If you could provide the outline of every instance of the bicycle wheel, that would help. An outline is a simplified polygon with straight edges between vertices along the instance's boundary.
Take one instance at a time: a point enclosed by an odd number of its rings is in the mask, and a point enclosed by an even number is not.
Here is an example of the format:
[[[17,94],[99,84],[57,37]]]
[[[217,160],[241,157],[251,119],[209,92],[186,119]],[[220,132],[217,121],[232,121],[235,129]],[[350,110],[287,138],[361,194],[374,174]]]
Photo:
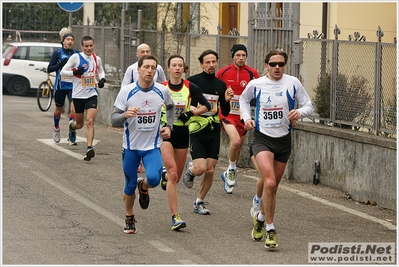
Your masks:
[[[45,81],[40,84],[38,89],[37,92],[37,103],[40,110],[44,112],[49,110],[50,109],[53,97],[53,92],[52,88],[50,88],[49,84]]]

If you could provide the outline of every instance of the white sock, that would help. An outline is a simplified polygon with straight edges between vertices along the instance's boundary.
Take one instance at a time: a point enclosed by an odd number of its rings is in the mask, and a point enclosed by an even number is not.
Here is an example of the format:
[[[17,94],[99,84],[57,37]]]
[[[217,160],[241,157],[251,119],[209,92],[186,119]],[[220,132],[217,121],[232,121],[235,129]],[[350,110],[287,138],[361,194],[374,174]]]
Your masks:
[[[256,194],[254,198],[256,202],[261,203],[262,202],[262,198],[257,196]]]
[[[197,204],[201,202],[203,202],[203,200],[199,198],[197,198],[196,201]]]
[[[236,170],[236,161],[233,162],[229,160],[228,172],[230,170]]]
[[[266,223],[266,231],[268,231],[272,229],[276,229],[275,228],[273,223],[269,224]]]
[[[261,222],[265,221],[265,216],[260,212],[259,211],[257,219],[259,221],[263,221]]]

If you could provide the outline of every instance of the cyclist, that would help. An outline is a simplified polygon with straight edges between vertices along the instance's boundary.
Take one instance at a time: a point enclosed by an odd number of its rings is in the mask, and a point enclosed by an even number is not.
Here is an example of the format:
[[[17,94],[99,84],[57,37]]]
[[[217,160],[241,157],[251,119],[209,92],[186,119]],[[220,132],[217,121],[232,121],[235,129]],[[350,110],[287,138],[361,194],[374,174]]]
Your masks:
[[[80,52],[72,48],[74,44],[74,37],[69,31],[61,36],[61,40],[62,48],[54,51],[50,60],[49,64],[47,68],[47,72],[50,73],[56,71],[56,75],[54,87],[54,98],[56,107],[54,113],[54,127],[53,138],[56,143],[60,143],[60,129],[59,124],[62,112],[64,111],[65,97],[68,97],[70,104],[70,111],[69,120],[75,120],[74,107],[72,100],[72,81],[71,77],[65,76],[61,76],[60,73],[61,70],[68,60],[72,54]],[[68,145],[75,145],[78,143],[70,141],[68,137]]]

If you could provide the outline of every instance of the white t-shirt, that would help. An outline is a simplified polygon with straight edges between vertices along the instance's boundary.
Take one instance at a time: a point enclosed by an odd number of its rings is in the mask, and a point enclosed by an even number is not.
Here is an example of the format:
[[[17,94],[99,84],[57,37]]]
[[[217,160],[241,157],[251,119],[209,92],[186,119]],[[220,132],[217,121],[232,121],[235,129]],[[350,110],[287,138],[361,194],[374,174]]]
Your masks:
[[[102,64],[101,58],[93,53],[89,56],[81,52],[72,55],[64,66],[60,73],[62,75],[68,76],[72,76],[73,89],[72,92],[72,98],[83,99],[87,99],[93,96],[98,96],[97,84],[100,79],[105,77],[105,73]],[[84,74],[77,76],[73,75],[73,71],[79,67],[84,67]]]
[[[137,81],[139,76],[138,69],[138,62],[135,63],[128,67],[125,73],[124,77],[122,81],[121,86],[124,86]],[[166,76],[165,76],[163,68],[158,64],[157,66],[157,70],[154,76],[154,82],[162,83],[162,82],[166,81]]]
[[[264,76],[250,81],[241,95],[239,100],[241,113],[244,122],[251,118],[251,114],[250,101],[254,98],[256,99],[255,116],[255,129],[268,136],[276,138],[287,135],[292,129],[290,120],[288,120],[288,115],[289,111],[295,108],[295,102],[301,107],[297,110],[300,112],[302,118],[309,116],[313,111],[313,109],[310,98],[302,84],[296,77],[284,74],[280,80],[276,81],[271,80]]]
[[[143,90],[136,82],[122,87],[115,100],[114,106],[119,109],[125,111],[132,106],[140,108],[140,112],[134,117],[128,118],[124,123],[123,146],[124,149],[135,150],[142,150],[147,151],[161,146],[163,140],[160,134],[161,118],[163,105],[174,105],[169,89],[163,85],[155,82],[149,90]]]

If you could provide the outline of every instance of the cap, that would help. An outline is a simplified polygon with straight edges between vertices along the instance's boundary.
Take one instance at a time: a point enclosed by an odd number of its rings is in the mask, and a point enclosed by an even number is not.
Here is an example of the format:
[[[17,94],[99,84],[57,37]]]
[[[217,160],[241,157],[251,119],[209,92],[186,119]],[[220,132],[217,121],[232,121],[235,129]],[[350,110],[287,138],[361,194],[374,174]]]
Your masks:
[[[240,50],[246,51],[245,52],[247,55],[247,49],[245,45],[241,44],[234,44],[232,48],[231,47],[232,57],[233,58],[236,52]]]
[[[74,40],[74,36],[70,33],[66,33],[66,34],[62,36],[62,39],[61,44],[63,44],[64,40],[69,36],[73,38]]]

